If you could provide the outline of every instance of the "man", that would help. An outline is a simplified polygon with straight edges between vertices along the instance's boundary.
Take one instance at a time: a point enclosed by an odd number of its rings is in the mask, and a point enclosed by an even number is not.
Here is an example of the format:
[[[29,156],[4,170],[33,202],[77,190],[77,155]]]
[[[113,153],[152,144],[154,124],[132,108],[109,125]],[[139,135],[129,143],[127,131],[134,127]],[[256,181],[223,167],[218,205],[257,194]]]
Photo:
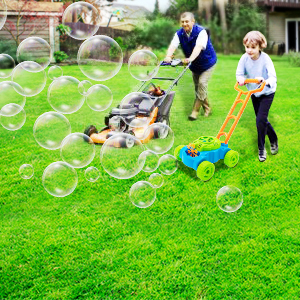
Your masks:
[[[217,60],[216,54],[206,30],[198,24],[195,24],[195,19],[193,14],[189,12],[185,12],[181,16],[180,20],[182,28],[175,33],[174,37],[169,46],[165,60],[167,62],[171,62],[173,54],[180,44],[184,53],[186,58],[183,62],[187,64],[191,61],[190,70],[192,71],[196,97],[192,113],[189,117],[189,120],[196,120],[199,114],[200,108],[203,107],[204,111],[204,116],[208,117],[211,112],[211,108],[207,98],[207,89],[208,83]]]

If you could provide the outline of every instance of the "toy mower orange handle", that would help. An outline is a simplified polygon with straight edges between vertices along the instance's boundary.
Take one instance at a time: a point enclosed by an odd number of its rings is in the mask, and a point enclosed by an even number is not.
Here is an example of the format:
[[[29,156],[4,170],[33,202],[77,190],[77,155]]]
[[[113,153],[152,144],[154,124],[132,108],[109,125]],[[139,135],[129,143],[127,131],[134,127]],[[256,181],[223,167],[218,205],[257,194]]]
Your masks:
[[[266,83],[267,82],[263,81],[260,87],[257,89],[249,91],[244,91],[239,88],[239,84],[237,81],[234,87],[236,91],[240,92],[244,94],[246,94],[250,92],[251,92],[251,94],[259,92],[261,92],[264,88],[266,84]],[[257,79],[246,79],[245,82],[245,84],[250,83],[254,83],[258,84],[261,82]]]

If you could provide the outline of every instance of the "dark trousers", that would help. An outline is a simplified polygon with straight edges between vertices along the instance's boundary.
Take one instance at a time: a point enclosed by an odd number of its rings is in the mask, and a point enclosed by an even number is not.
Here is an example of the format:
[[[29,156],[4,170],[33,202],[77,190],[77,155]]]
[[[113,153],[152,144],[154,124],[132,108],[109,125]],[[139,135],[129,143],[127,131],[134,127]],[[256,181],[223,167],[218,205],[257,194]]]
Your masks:
[[[258,135],[258,148],[259,150],[263,150],[265,145],[265,137],[267,134],[270,141],[270,143],[275,143],[277,140],[277,136],[272,126],[268,120],[268,114],[274,98],[275,93],[273,93],[269,95],[263,95],[259,97],[257,97],[254,95],[251,96],[254,109],[256,116],[256,123]]]

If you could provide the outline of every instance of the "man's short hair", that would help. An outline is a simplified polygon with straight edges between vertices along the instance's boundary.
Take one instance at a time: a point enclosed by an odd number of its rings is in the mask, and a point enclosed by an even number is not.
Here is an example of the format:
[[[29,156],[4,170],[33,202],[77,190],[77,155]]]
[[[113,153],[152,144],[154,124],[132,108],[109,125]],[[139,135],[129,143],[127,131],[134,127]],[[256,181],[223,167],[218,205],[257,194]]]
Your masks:
[[[195,18],[193,13],[189,12],[185,12],[181,14],[180,19],[184,18],[188,18],[193,21],[195,21]]]

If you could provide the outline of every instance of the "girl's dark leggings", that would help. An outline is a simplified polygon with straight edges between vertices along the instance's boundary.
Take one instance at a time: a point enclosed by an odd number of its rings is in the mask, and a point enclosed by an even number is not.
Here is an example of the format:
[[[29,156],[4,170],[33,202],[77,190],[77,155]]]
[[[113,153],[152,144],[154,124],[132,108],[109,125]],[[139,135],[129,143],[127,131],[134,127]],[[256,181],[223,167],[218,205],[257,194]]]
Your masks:
[[[277,142],[277,136],[272,126],[268,120],[268,116],[269,110],[273,101],[275,93],[271,93],[273,94],[266,95],[262,95],[258,97],[254,95],[251,96],[254,109],[256,116],[256,123],[258,135],[258,148],[259,150],[263,150],[265,145],[265,137],[267,134],[271,144]]]

